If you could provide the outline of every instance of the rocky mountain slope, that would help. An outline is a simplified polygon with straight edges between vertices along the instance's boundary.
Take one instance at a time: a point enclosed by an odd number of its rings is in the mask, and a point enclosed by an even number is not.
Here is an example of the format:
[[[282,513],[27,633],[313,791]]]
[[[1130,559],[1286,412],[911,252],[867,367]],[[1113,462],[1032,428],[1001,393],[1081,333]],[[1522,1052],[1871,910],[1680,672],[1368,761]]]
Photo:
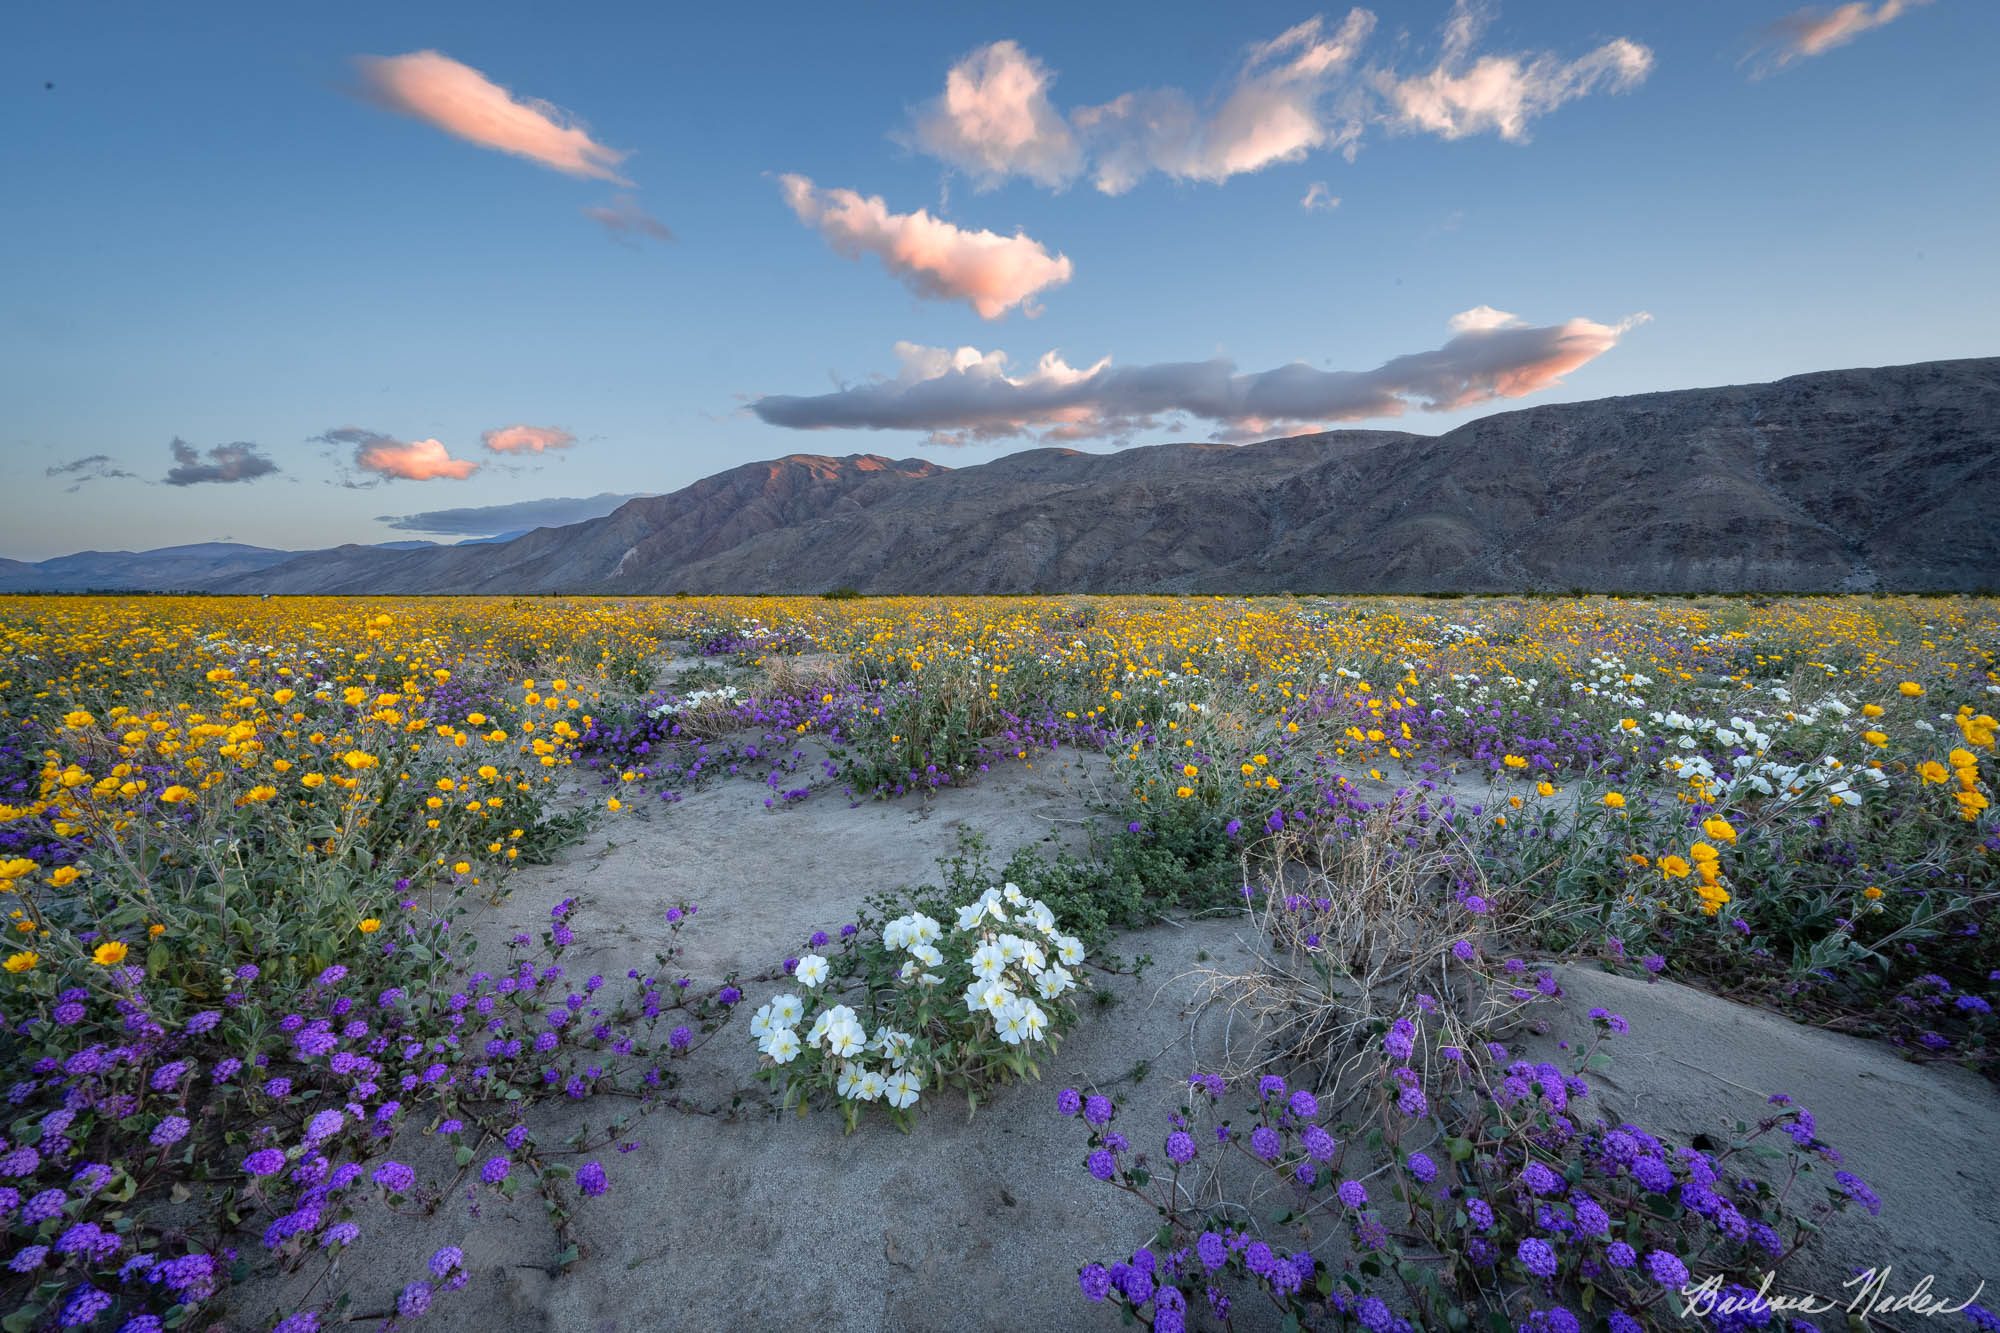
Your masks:
[[[1100,454],[1042,448],[957,470],[916,460],[798,455],[728,470],[671,494],[630,502],[606,518],[531,533],[504,544],[405,551],[349,546],[219,578],[206,586],[237,592],[526,593],[816,592],[843,586],[876,593],[1636,590],[1970,590],[2000,586],[2000,357],[1804,375],[1766,384],[1670,392],[1539,407],[1482,418],[1436,438],[1395,431],[1339,431],[1248,445],[1175,444]]]

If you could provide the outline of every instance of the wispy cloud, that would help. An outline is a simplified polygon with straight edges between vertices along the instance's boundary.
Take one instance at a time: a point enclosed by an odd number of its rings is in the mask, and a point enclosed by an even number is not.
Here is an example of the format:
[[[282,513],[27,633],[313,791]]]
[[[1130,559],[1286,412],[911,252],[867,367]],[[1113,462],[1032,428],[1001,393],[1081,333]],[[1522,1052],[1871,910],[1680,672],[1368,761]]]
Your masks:
[[[677,238],[670,228],[642,208],[631,195],[618,195],[610,205],[588,206],[582,209],[583,214],[602,225],[613,239],[632,246],[642,237],[671,243]]]
[[[1215,94],[1202,100],[1175,86],[1131,91],[1100,105],[1061,110],[1050,98],[1056,75],[1012,40],[977,49],[949,68],[943,94],[917,108],[902,141],[967,174],[984,190],[1015,176],[1058,190],[1085,176],[1104,194],[1122,194],[1154,172],[1175,180],[1214,183],[1325,151],[1354,156],[1370,124],[1455,138],[1488,131],[1520,142],[1530,121],[1573,99],[1598,91],[1624,91],[1645,78],[1653,60],[1649,49],[1621,37],[1571,61],[1553,54],[1479,55],[1473,50],[1485,21],[1483,10],[1460,0],[1447,23],[1442,53],[1432,69],[1407,75],[1361,62],[1377,18],[1369,9],[1353,8],[1337,26],[1318,15],[1249,48]]]
[[[547,101],[519,97],[476,69],[431,49],[391,57],[365,56],[356,59],[365,98],[386,109],[416,118],[469,142],[534,161],[564,174],[629,184],[616,170],[628,154],[599,144],[576,117]]]
[[[457,536],[488,536],[543,527],[563,526],[605,516],[632,499],[645,498],[642,494],[603,494],[590,497],[540,499],[485,506],[453,508],[402,515],[382,515],[376,520],[395,530]]]
[[[1301,208],[1308,212],[1321,211],[1329,212],[1338,208],[1341,202],[1340,197],[1332,194],[1328,185],[1324,182],[1313,182],[1300,201]]]
[[[1376,83],[1388,105],[1388,122],[1398,130],[1427,132],[1449,140],[1490,132],[1515,143],[1527,139],[1529,123],[1566,103],[1598,91],[1625,92],[1644,80],[1654,64],[1650,49],[1619,37],[1572,61],[1551,54],[1473,56],[1473,50],[1489,15],[1469,0],[1459,0],[1446,26],[1441,58],[1429,71],[1407,77],[1378,73]]]
[[[176,436],[169,445],[174,463],[163,479],[166,484],[179,487],[199,484],[247,482],[280,471],[278,465],[260,452],[254,444],[243,442],[216,445],[203,452]]]
[[[1071,117],[1093,149],[1093,183],[1105,194],[1122,194],[1155,170],[1173,179],[1216,183],[1281,162],[1299,161],[1315,150],[1335,148],[1358,141],[1363,127],[1356,106],[1335,104],[1331,98],[1375,24],[1374,14],[1357,8],[1331,33],[1317,16],[1251,48],[1219,101],[1205,108],[1177,87],[1136,91],[1099,106],[1078,108]]]
[[[518,424],[482,432],[481,440],[487,449],[500,453],[538,453],[569,448],[576,443],[576,435],[560,427],[543,427]]]
[[[110,455],[95,454],[47,467],[44,474],[49,477],[66,477],[72,480],[64,489],[72,494],[90,481],[120,478],[134,478],[137,474],[118,468]]]
[[[383,478],[422,481],[442,479],[463,480],[479,469],[480,464],[473,460],[452,458],[443,444],[435,438],[406,441],[371,430],[350,426],[332,429],[313,439],[317,442],[353,448],[353,466]]]
[[[895,377],[816,396],[771,396],[754,400],[750,409],[766,423],[796,429],[924,430],[935,443],[968,443],[1033,435],[1049,441],[1125,437],[1177,413],[1215,424],[1218,437],[1232,438],[1397,416],[1408,410],[1450,411],[1501,398],[1519,398],[1558,385],[1563,376],[1610,350],[1627,331],[1649,318],[1641,313],[1612,326],[1577,317],[1553,326],[1532,326],[1507,313],[1481,305],[1450,320],[1451,337],[1438,349],[1398,356],[1369,371],[1324,371],[1300,363],[1244,374],[1228,359],[1119,367],[1106,358],[1085,367],[1071,366],[1052,350],[1023,375],[1010,374],[1005,353],[896,344],[901,369]]]
[[[966,301],[983,319],[996,319],[1017,306],[1030,316],[1039,312],[1027,302],[1037,293],[1070,280],[1072,263],[1064,254],[1052,255],[1039,243],[1018,230],[1013,236],[961,228],[920,209],[912,213],[892,213],[882,198],[844,189],[820,189],[804,176],[788,174],[778,178],[787,203],[802,222],[817,228],[837,252],[852,259],[870,253],[913,291],[925,298]]]
[[[1766,73],[1801,59],[1813,57],[1846,44],[1865,32],[1883,27],[1930,0],[1883,0],[1873,5],[1857,0],[1827,9],[1804,7],[1772,23],[1759,36],[1757,73]]]

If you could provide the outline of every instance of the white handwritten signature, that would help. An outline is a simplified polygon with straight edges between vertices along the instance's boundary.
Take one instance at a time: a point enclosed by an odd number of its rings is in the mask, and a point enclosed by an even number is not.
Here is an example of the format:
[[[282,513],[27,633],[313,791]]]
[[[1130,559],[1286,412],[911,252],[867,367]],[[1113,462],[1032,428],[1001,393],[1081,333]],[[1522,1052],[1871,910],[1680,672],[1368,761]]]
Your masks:
[[[1844,1304],[1810,1293],[1789,1296],[1771,1294],[1774,1273],[1765,1272],[1753,1296],[1738,1288],[1734,1293],[1725,1291],[1723,1277],[1714,1274],[1680,1290],[1691,1318],[1764,1309],[1781,1313],[1822,1314],[1839,1308],[1860,1316],[1906,1312],[1926,1317],[1964,1312],[1985,1288],[1983,1279],[1971,1295],[1956,1304],[1930,1294],[1935,1278],[1927,1273],[1908,1291],[1893,1296],[1888,1289],[1894,1266],[1862,1270],[1842,1285],[1854,1293]]]

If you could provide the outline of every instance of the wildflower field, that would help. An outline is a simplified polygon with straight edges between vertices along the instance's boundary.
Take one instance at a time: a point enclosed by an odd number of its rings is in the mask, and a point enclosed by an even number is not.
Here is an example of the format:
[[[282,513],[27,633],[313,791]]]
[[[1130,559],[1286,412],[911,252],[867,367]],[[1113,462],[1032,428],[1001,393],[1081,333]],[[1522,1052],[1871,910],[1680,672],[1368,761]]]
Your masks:
[[[312,1329],[504,1320],[501,1272],[460,1235],[494,1212],[538,1218],[541,1271],[611,1301],[649,1263],[673,1302],[676,1254],[618,1237],[594,1216],[694,1185],[637,1170],[648,1135],[697,1134],[916,1160],[967,1150],[964,1125],[1043,1123],[1063,1180],[1034,1218],[1038,1279],[954,1274],[990,1305],[895,1316],[905,1326],[997,1326],[1041,1300],[1069,1327],[1240,1328],[1835,1328],[1844,1320],[1753,1296],[1761,1272],[1809,1263],[1820,1236],[1897,1209],[1789,1089],[1757,1087],[1728,1121],[1685,1136],[1607,1110],[1602,1082],[1637,1029],[1610,1006],[1569,1013],[1577,977],[1606,975],[1638,995],[1680,986],[1870,1043],[1978,1102],[2000,1077],[2000,817],[2000,602],[1967,598],[1034,598],[289,599],[0,597],[0,1088],[0,1329]],[[736,860],[702,867],[700,895],[607,884],[577,848],[647,835],[663,884],[694,804],[726,801],[742,844],[781,844],[882,809],[936,812],[1062,758],[1087,776],[1051,841],[955,847],[928,881],[832,884],[835,919],[714,954],[701,941],[730,910],[779,893]],[[1097,1034],[1147,1015],[1183,1043],[1137,1066],[1092,1068]],[[1226,1050],[1161,1007],[1165,971],[1204,1011],[1230,1015]],[[591,930],[603,909],[653,920],[642,949]],[[896,1212],[860,1238],[899,1273]],[[1923,1148],[1924,1110],[1908,1107],[1893,1129]],[[624,1327],[677,1327],[670,1303]],[[1977,1303],[1950,1318],[2000,1328]]]

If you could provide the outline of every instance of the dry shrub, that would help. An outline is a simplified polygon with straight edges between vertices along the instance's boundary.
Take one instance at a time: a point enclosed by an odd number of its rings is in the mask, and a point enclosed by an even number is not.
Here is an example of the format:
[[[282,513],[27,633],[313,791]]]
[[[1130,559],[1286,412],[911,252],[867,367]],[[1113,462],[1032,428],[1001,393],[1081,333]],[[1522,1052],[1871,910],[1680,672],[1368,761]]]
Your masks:
[[[1442,824],[1418,826],[1406,810],[1393,806],[1367,814],[1352,835],[1333,840],[1287,831],[1276,839],[1263,875],[1269,888],[1249,908],[1268,947],[1257,970],[1247,973],[1204,971],[1211,996],[1237,1017],[1246,1017],[1263,1039],[1256,1053],[1227,1072],[1232,1078],[1275,1070],[1345,1101],[1370,1082],[1354,1073],[1375,1068],[1374,1043],[1395,1019],[1425,1011],[1442,1027],[1448,1045],[1497,1040],[1516,1025],[1522,1007],[1496,954],[1502,939],[1527,924],[1531,913],[1520,893],[1488,882],[1456,830]],[[1461,942],[1472,947],[1469,960],[1453,954]]]
[[[841,655],[817,653],[809,654],[768,656],[764,661],[764,678],[756,688],[756,692],[767,697],[815,697],[828,693],[838,693],[857,683],[851,659]]]

